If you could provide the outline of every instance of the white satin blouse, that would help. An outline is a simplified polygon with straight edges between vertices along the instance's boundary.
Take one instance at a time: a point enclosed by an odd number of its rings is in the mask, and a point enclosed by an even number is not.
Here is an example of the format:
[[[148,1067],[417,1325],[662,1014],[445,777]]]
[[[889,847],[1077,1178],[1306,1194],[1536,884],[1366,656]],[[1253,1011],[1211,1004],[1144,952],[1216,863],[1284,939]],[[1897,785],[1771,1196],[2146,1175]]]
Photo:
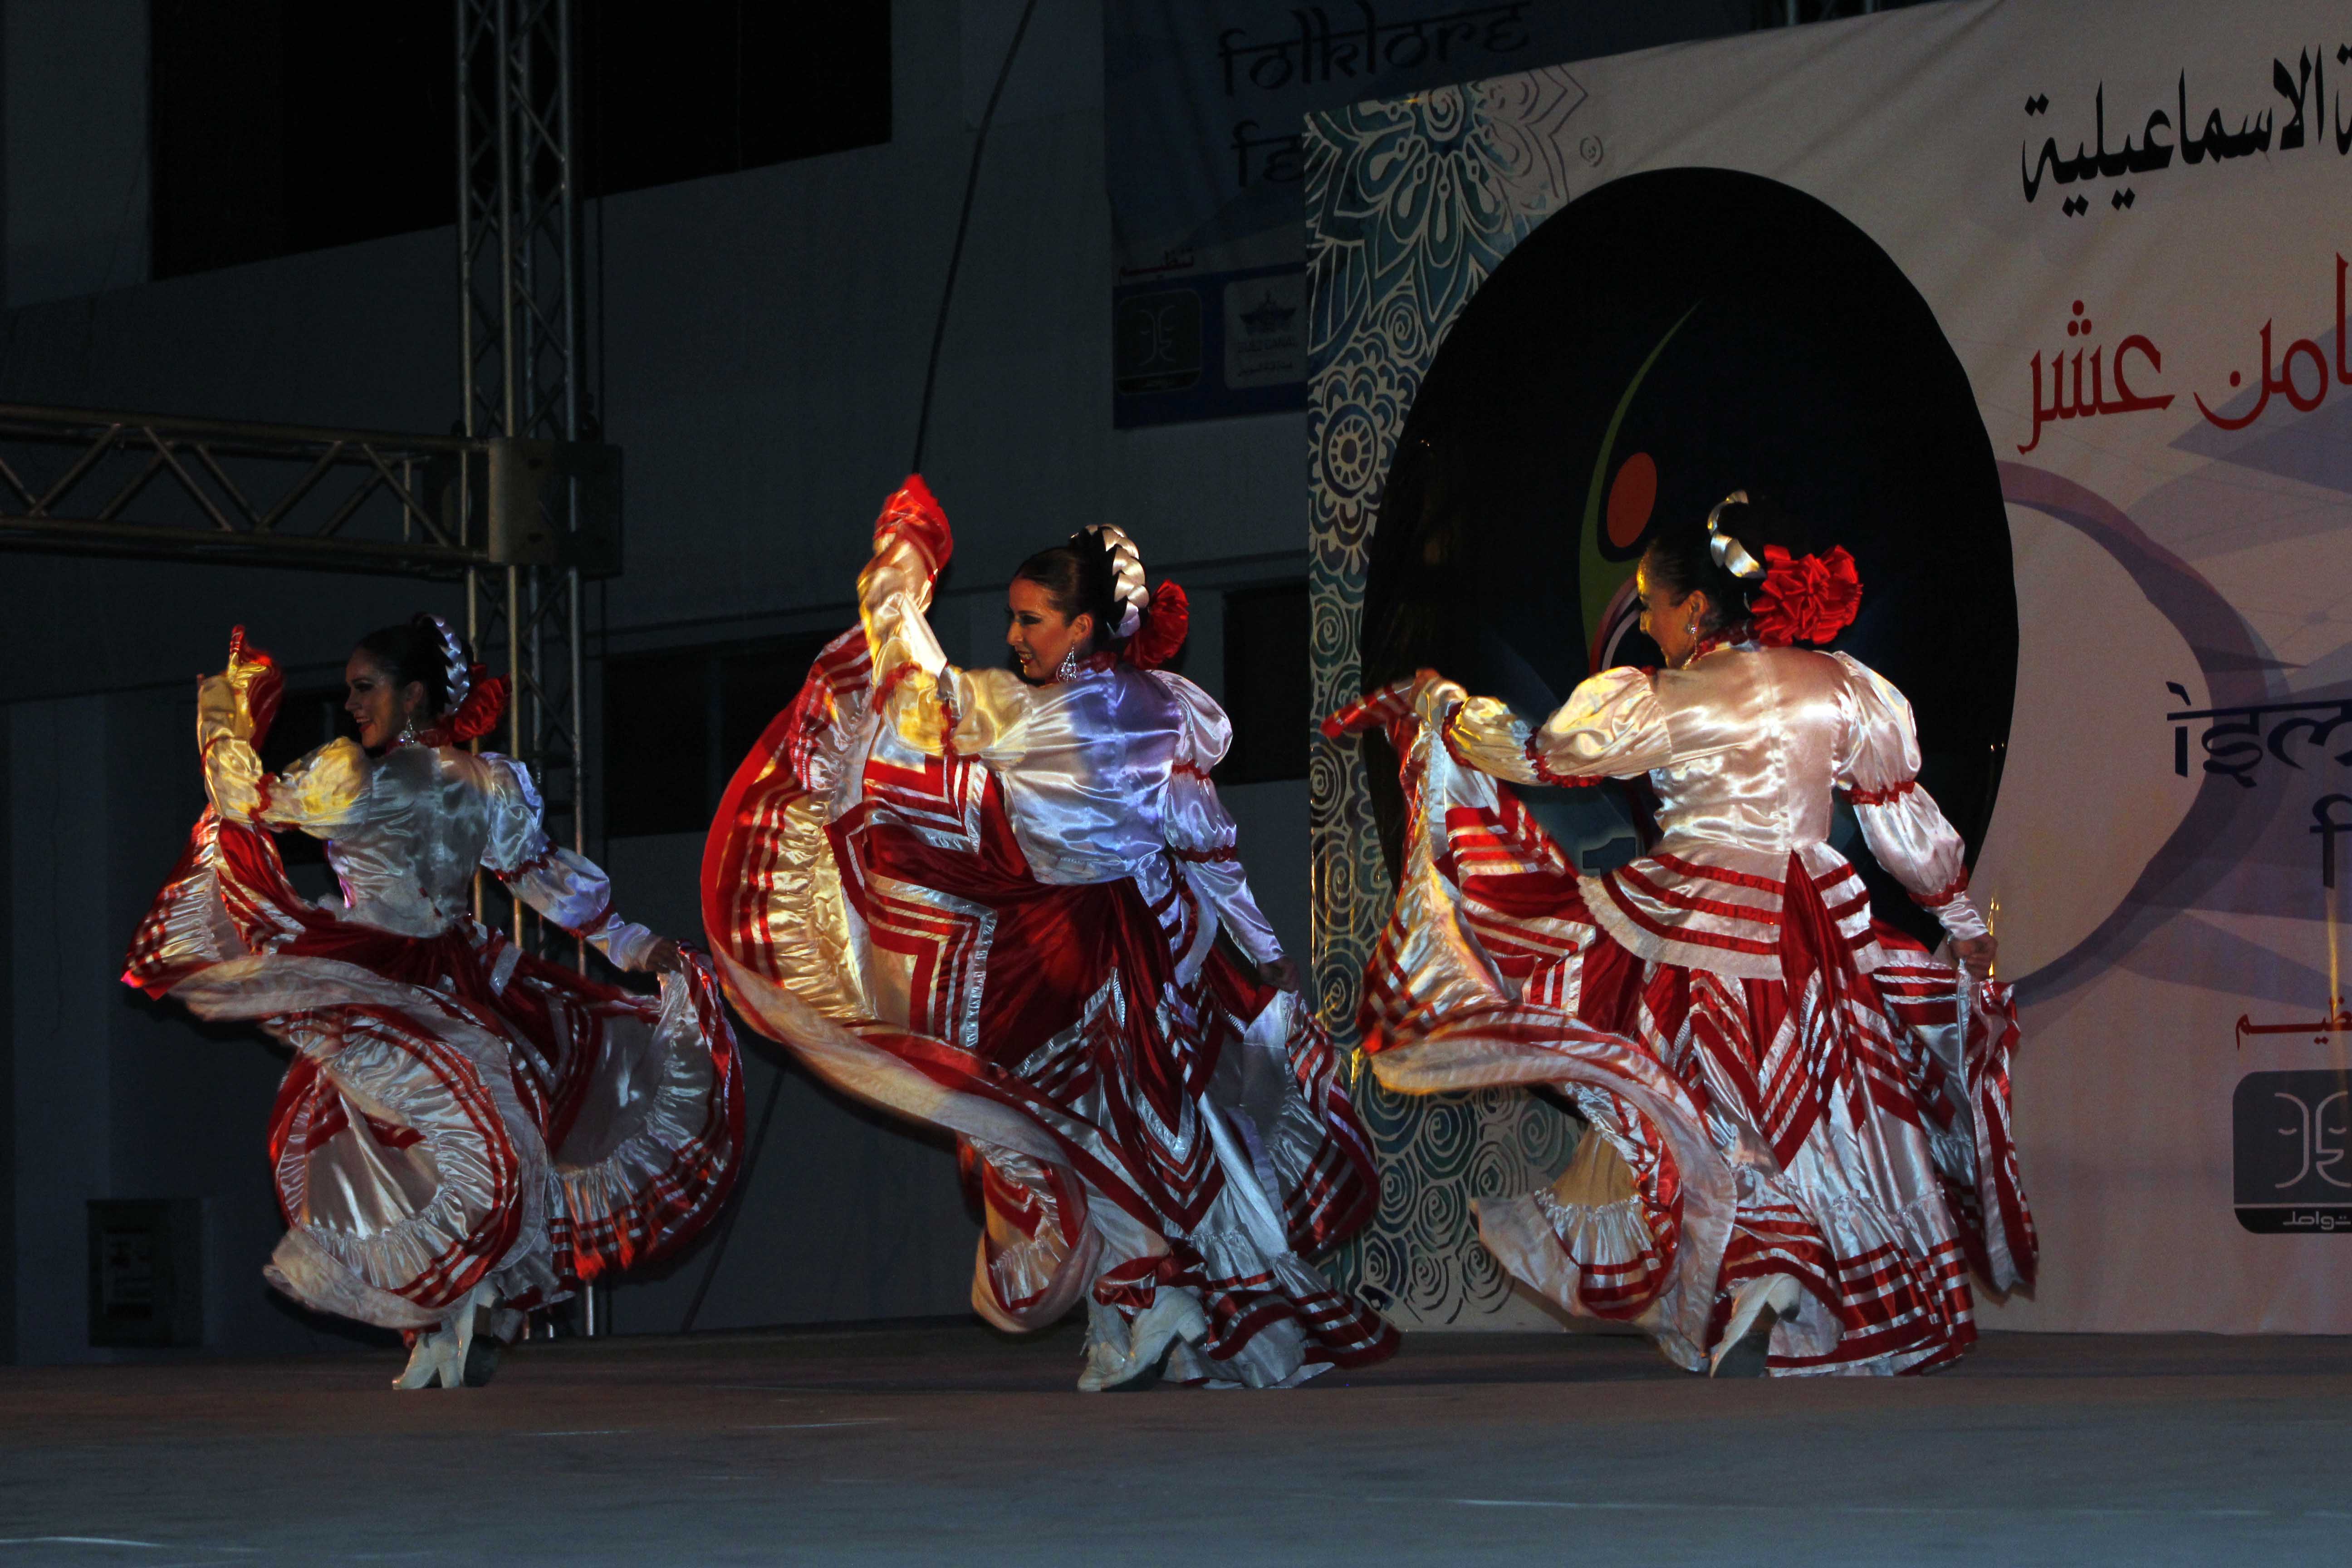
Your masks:
[[[1032,687],[1009,669],[963,670],[949,663],[924,616],[930,596],[929,566],[911,544],[888,539],[860,579],[860,603],[883,719],[905,744],[932,756],[948,749],[986,763],[1003,791],[1015,837],[1039,881],[1067,886],[1132,877],[1154,902],[1169,888],[1171,862],[1249,958],[1263,963],[1280,957],[1281,946],[1254,900],[1235,850],[1236,831],[1208,775],[1232,743],[1231,721],[1211,696],[1180,675],[1108,661],[1047,685]]]
[[[342,919],[401,935],[432,938],[472,912],[472,880],[478,866],[494,872],[544,917],[593,943],[619,968],[642,969],[660,939],[614,914],[607,875],[585,858],[551,844],[543,830],[541,804],[522,765],[498,754],[401,743],[373,759],[352,739],[331,741],[275,776],[265,773],[256,752],[242,736],[241,701],[227,679],[205,680],[199,700],[199,737],[208,793],[222,818],[302,831],[320,839],[343,893]]]
[[[1710,650],[1679,670],[1609,669],[1584,681],[1540,727],[1531,730],[1497,700],[1468,698],[1457,686],[1444,738],[1461,761],[1496,776],[1531,784],[1647,773],[1658,796],[1660,840],[1650,855],[1601,877],[1581,879],[1594,916],[1616,939],[1643,956],[1759,979],[1778,974],[1782,892],[1794,855],[1866,971],[1881,961],[1858,875],[1829,844],[1836,792],[1846,792],[1874,857],[1958,940],[1985,934],[1987,926],[1968,896],[1964,844],[1916,779],[1920,757],[1910,704],[1892,684],[1848,655],[1749,644]]]

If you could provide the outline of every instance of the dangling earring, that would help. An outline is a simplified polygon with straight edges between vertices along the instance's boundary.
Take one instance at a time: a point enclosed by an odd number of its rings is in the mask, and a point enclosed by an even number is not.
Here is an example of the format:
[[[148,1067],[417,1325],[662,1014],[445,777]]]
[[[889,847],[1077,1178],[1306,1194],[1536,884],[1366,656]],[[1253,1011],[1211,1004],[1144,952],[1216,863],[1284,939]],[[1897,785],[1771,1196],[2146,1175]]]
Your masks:
[[[1056,680],[1063,681],[1073,679],[1079,671],[1079,665],[1076,656],[1074,641],[1066,649],[1055,674]]]
[[[397,743],[415,743],[419,739],[419,735],[413,714],[404,715],[403,727],[396,737]]]

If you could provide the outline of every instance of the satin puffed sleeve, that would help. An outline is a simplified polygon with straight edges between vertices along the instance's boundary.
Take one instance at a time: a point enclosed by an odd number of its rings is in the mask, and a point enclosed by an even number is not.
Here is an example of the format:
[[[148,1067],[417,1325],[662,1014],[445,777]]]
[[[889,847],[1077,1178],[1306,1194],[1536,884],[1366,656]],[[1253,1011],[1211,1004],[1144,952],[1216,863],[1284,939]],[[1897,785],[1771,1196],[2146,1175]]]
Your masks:
[[[1237,854],[1235,824],[1220,801],[1209,773],[1231,746],[1231,720],[1207,693],[1186,679],[1168,671],[1151,671],[1149,677],[1177,700],[1180,715],[1180,741],[1162,805],[1163,836],[1197,896],[1211,906],[1237,945],[1254,961],[1265,964],[1282,958],[1281,944],[1255,900]]]
[[[1529,784],[1559,784],[1577,780],[1638,776],[1671,761],[1672,746],[1665,718],[1646,671],[1622,666],[1585,679],[1540,727],[1532,729],[1497,699],[1468,698],[1458,686],[1439,682],[1423,694],[1424,715],[1455,703],[1444,732],[1450,750],[1460,762],[1499,778]]]
[[[924,615],[930,601],[934,569],[922,543],[909,532],[877,532],[877,551],[858,580],[860,614],[867,642],[877,703],[887,723],[910,746],[932,755],[952,749],[961,754],[999,762],[1017,757],[1030,706],[1028,689],[1005,671],[967,672],[950,664]]]
[[[314,751],[279,774],[267,774],[249,738],[254,732],[243,686],[226,675],[205,679],[199,689],[198,735],[206,790],[215,808],[224,819],[256,823],[270,828],[295,828],[322,838],[358,823],[364,814],[373,768],[362,749],[351,739],[340,739]]]
[[[1836,785],[1847,793],[1865,839],[1879,863],[1958,941],[1987,935],[1988,926],[1969,898],[1964,842],[1916,780],[1920,759],[1913,713],[1907,700],[1889,681],[1844,653],[1832,653],[1846,671],[1847,734]]]
[[[505,757],[482,753],[489,800],[489,831],[481,862],[518,896],[552,922],[597,947],[613,964],[624,970],[643,971],[661,940],[645,927],[623,921],[613,910],[609,878],[602,868],[572,850],[551,845],[544,833],[542,806],[525,768]]]

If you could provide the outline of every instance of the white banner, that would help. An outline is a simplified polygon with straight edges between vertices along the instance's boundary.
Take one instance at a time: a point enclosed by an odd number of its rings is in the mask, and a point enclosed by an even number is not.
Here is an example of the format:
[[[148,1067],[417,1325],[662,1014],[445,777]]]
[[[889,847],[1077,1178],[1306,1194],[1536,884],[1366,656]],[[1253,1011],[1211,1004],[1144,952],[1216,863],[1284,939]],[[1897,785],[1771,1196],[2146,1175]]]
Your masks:
[[[2075,1331],[2352,1331],[2352,1033],[2338,928],[2352,890],[2352,343],[2347,343],[2347,258],[2352,258],[2352,4],[2011,3],[1943,5],[1573,65],[1580,101],[1511,121],[1488,196],[1531,215],[1463,312],[1453,348],[1555,226],[1582,223],[1577,251],[1614,245],[1602,216],[1646,210],[1638,195],[1715,185],[1623,183],[1677,171],[1738,171],[1813,199],[1862,233],[1922,299],[1944,342],[1927,353],[1892,326],[1864,379],[1717,325],[1728,407],[1782,366],[1801,409],[1770,412],[1808,443],[1826,496],[1845,469],[1881,471],[1916,441],[1922,487],[1910,500],[1871,490],[1881,616],[1996,630],[1924,650],[1890,621],[1856,627],[1905,652],[1899,679],[1955,687],[2009,679],[2005,605],[1952,622],[1936,595],[1968,594],[1979,552],[1944,523],[1953,440],[1998,481],[2014,587],[2014,694],[2002,767],[1947,759],[1993,805],[1973,878],[2025,1006],[2015,1094],[2024,1177],[2042,1235],[2042,1278],[2031,1298],[1984,1305],[1990,1327]],[[1598,463],[1584,446],[1564,458],[1591,551],[1604,494],[1611,538],[1677,494],[1669,456],[1636,472],[1614,421]],[[1982,429],[1887,428],[1883,406],[1922,407],[1939,360],[1962,373]],[[1740,198],[1706,234],[1730,268],[1780,242],[1769,198]],[[1659,340],[1643,374],[1683,377],[1685,406],[1717,420],[1705,375]],[[1465,100],[1545,102],[1541,72],[1474,88]],[[1587,573],[1580,658],[1609,632]],[[1622,375],[1605,389],[1631,430],[1641,413]],[[1869,321],[1834,353],[1868,359]],[[1441,348],[1418,395],[1427,403],[1446,374]],[[1557,378],[1616,373],[1559,362]],[[1316,414],[1327,447],[1340,414]]]

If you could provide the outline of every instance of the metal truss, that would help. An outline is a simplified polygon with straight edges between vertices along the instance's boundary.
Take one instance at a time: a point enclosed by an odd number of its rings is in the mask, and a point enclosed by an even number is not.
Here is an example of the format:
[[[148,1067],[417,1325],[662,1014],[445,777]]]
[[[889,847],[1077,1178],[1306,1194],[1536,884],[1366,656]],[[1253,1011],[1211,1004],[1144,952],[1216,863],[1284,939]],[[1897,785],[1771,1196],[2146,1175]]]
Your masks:
[[[582,434],[585,324],[572,119],[573,39],[571,0],[456,0],[459,281],[465,434],[577,443]],[[506,668],[514,686],[505,749],[529,766],[544,796],[551,839],[584,849],[583,635],[579,544],[593,529],[581,471],[548,473],[535,495],[538,530],[555,542],[551,563],[477,567],[467,574],[467,630],[483,658]],[[527,949],[543,951],[562,944],[519,901],[500,911]]]
[[[443,437],[0,405],[0,549],[465,578],[468,632],[480,657],[505,668],[514,687],[504,748],[531,769],[545,801],[551,839],[585,847],[582,579],[618,572],[619,458],[585,428],[586,323],[573,130],[572,0],[455,0],[462,434]],[[560,950],[584,965],[586,953],[526,909],[478,881],[478,911],[508,926],[530,951]],[[583,1331],[597,1331],[598,1290],[583,1291]]]
[[[473,521],[456,499],[468,488],[468,475],[489,472],[488,445],[460,438],[232,422],[62,408],[0,405],[0,549],[450,577],[489,564],[486,507]]]
[[[574,39],[571,0],[456,0],[459,299],[466,436],[507,437],[555,461],[509,463],[505,487],[494,478],[488,489],[509,525],[530,534],[530,552],[509,552],[510,564],[467,574],[467,626],[478,651],[504,664],[514,685],[507,751],[530,768],[544,799],[550,839],[584,850],[587,817],[584,756],[583,564],[617,571],[618,455],[604,446],[583,445],[587,338],[573,118]],[[502,916],[525,950],[563,954],[585,968],[585,944],[568,942],[518,900],[506,899]],[[579,1331],[599,1332],[603,1290],[592,1284],[581,1292]],[[477,908],[498,897],[478,880]]]

